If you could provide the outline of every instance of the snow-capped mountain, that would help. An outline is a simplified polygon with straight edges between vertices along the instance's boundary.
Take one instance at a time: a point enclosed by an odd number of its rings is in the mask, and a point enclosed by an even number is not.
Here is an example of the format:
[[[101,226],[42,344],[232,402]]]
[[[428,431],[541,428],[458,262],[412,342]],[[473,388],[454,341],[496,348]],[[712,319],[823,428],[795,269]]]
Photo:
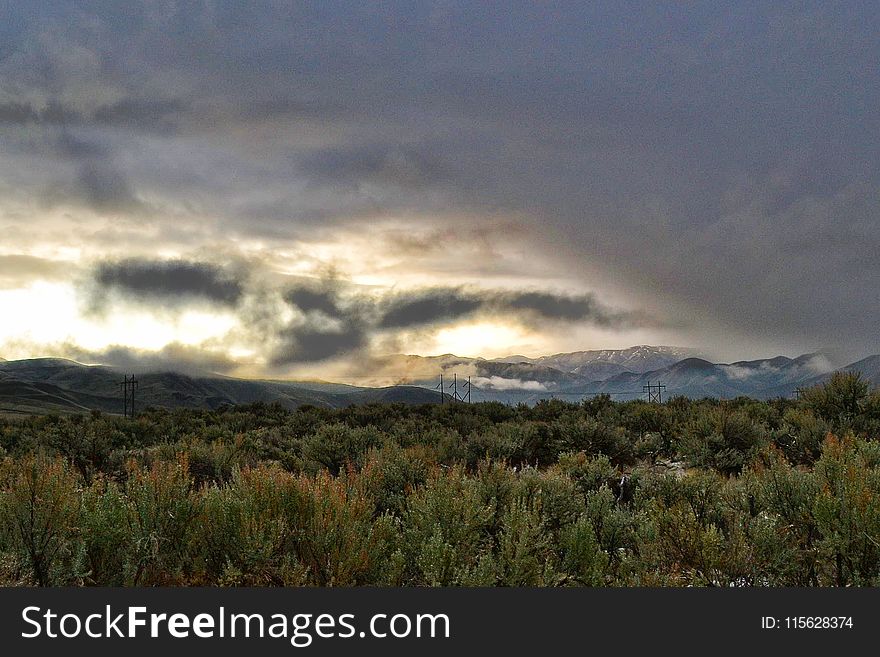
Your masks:
[[[682,347],[638,345],[631,348],[582,351],[531,358],[513,356],[495,359],[498,362],[524,362],[588,376],[592,373],[619,373],[625,371],[640,373],[662,368],[690,357],[696,357],[701,355],[699,351]]]

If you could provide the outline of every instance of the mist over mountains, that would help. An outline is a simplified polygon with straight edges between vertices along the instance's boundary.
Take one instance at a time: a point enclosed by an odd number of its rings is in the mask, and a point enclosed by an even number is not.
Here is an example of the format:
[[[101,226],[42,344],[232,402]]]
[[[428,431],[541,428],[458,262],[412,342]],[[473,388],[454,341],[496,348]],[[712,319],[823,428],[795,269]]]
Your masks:
[[[161,407],[217,408],[224,405],[259,402],[278,403],[290,409],[307,404],[330,408],[370,402],[440,403],[439,378],[444,376],[445,402],[466,394],[466,382],[471,381],[471,401],[499,401],[505,403],[535,403],[541,399],[558,398],[573,401],[605,392],[620,400],[643,398],[643,385],[665,384],[664,396],[733,398],[741,395],[757,398],[792,397],[796,389],[820,383],[837,370],[858,371],[874,386],[880,386],[880,354],[838,368],[822,353],[806,354],[795,358],[781,357],[717,364],[700,357],[696,351],[684,348],[640,345],[626,349],[571,352],[533,358],[514,356],[490,360],[447,355],[428,357],[408,355],[389,356],[383,360],[384,373],[397,373],[396,385],[355,385],[321,381],[278,381],[235,379],[210,373],[186,374],[170,371],[139,373],[138,408]],[[51,412],[74,413],[96,410],[113,413],[120,412],[121,400],[119,385],[123,372],[119,369],[53,358],[6,361],[0,358],[0,412],[18,414]]]
[[[749,396],[761,399],[793,396],[796,388],[819,384],[836,370],[859,371],[874,385],[880,385],[880,356],[873,356],[837,369],[830,359],[822,353],[805,354],[796,358],[777,356],[772,358],[726,363],[715,363],[700,357],[696,350],[673,347],[657,347],[643,345],[621,350],[586,351],[534,358],[512,357],[489,361],[474,359],[451,368],[459,372],[472,370],[472,380],[480,398],[533,402],[546,397],[573,398],[608,393],[621,400],[643,397],[643,385],[665,384],[664,396],[708,397],[727,398]]]

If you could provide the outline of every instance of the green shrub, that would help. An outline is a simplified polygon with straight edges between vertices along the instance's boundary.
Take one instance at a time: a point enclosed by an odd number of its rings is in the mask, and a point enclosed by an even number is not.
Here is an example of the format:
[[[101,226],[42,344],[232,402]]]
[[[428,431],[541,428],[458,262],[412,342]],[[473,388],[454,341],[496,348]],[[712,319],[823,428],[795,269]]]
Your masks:
[[[821,537],[816,544],[823,559],[825,576],[838,586],[853,585],[875,585],[880,582],[880,500],[877,495],[880,490],[880,469],[867,467],[855,440],[829,437],[824,444],[822,456],[816,465],[815,473],[820,491],[815,499],[813,513]]]
[[[710,468],[726,474],[735,474],[742,470],[769,440],[765,427],[754,422],[744,411],[730,409],[724,405],[720,408],[710,411],[697,417],[680,440],[679,449],[682,454],[693,466]]]
[[[535,407],[492,404],[374,405],[335,410],[311,407],[292,411],[266,404],[199,411],[148,409],[135,420],[99,414],[0,419],[0,584],[82,585],[335,586],[375,585],[796,586],[880,586],[880,393],[866,393],[858,377],[837,377],[798,400],[672,400],[663,405],[595,398],[578,405],[555,400]]]
[[[806,389],[803,394],[803,400],[807,407],[811,409],[821,418],[831,423],[837,432],[842,434],[853,428],[864,407],[869,400],[869,384],[859,373],[841,372],[835,372],[826,383]]]
[[[369,449],[380,446],[382,439],[381,433],[373,427],[352,428],[340,423],[319,426],[315,432],[304,439],[302,449],[303,458],[313,471],[324,468],[334,475],[338,474],[348,463],[360,467]]]
[[[199,512],[199,499],[193,492],[186,455],[181,455],[174,462],[158,461],[148,468],[140,468],[131,462],[124,488],[127,502],[127,526],[131,545],[126,566],[127,581],[134,585],[149,586],[184,581],[190,562],[190,544],[194,531],[194,522]]]
[[[78,478],[64,461],[38,454],[3,463],[0,473],[0,515],[4,543],[26,570],[25,576],[40,586],[70,584],[75,580],[74,561],[80,501],[80,487]]]
[[[402,548],[406,563],[405,580],[409,584],[436,586],[447,586],[465,583],[471,573],[479,569],[481,556],[491,549],[492,537],[488,530],[494,515],[494,504],[484,502],[473,479],[468,478],[460,468],[447,471],[436,471],[425,485],[415,490],[408,500],[407,509],[402,520]]]
[[[129,516],[128,502],[118,483],[98,477],[83,493],[80,521],[79,568],[83,582],[89,585],[106,586],[122,586],[135,583],[128,580],[128,558],[135,546],[132,542],[128,524]]]

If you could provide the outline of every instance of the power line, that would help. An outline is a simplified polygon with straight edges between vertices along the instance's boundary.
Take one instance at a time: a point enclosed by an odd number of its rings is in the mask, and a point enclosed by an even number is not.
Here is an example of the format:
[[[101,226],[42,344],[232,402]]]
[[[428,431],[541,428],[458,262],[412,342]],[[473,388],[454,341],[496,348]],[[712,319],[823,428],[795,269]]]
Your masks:
[[[487,395],[497,394],[502,395],[518,395],[532,397],[546,397],[548,394],[550,398],[563,397],[573,397],[584,398],[588,396],[607,395],[627,395],[634,396],[645,394],[645,390],[641,392],[635,391],[563,391],[541,390],[515,389],[501,390],[493,388],[481,388],[473,385],[470,375],[461,385],[463,392],[458,392],[457,373],[453,372],[453,382],[445,385],[443,374],[440,374],[440,383],[432,389],[452,390],[451,396],[453,400],[471,403],[473,391]],[[661,390],[666,390],[666,385],[660,385]],[[654,390],[658,386],[651,386]]]
[[[465,392],[463,394],[458,391],[457,373],[453,372],[453,381],[450,385],[445,385],[442,371],[440,374],[440,382],[433,389],[440,390],[441,398],[440,404],[445,403],[445,391],[450,389],[453,391],[451,396],[453,400],[471,404],[471,393],[472,385],[470,376],[468,376],[467,381],[462,383],[462,388]]]
[[[474,391],[486,394],[490,394],[495,393],[507,395],[517,395],[532,396],[549,395],[561,397],[577,397],[596,396],[606,394],[611,396],[618,395],[631,395],[638,396],[644,394],[644,392],[634,391],[584,391],[577,392],[561,391],[537,390],[515,389],[502,390],[491,388],[485,388],[474,387]]]
[[[647,401],[650,403],[662,403],[662,391],[665,391],[666,387],[659,382],[655,385],[653,385],[649,382],[643,386],[643,394],[647,394]]]

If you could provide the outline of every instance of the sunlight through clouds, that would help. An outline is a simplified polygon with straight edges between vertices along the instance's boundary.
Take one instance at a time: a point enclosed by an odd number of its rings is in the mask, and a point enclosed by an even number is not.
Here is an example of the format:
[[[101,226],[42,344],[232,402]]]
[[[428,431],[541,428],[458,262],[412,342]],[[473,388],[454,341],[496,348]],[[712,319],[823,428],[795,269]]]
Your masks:
[[[221,338],[236,325],[237,321],[232,315],[188,310],[175,317],[156,315],[148,311],[127,309],[99,317],[82,314],[74,288],[67,285],[36,283],[26,288],[13,290],[0,290],[0,342],[30,344],[36,349],[38,345],[72,343],[85,349],[98,351],[113,345],[124,344],[135,349],[157,350],[170,344],[196,345],[213,338]],[[29,357],[46,355],[40,352],[22,354],[6,353],[14,356]]]

